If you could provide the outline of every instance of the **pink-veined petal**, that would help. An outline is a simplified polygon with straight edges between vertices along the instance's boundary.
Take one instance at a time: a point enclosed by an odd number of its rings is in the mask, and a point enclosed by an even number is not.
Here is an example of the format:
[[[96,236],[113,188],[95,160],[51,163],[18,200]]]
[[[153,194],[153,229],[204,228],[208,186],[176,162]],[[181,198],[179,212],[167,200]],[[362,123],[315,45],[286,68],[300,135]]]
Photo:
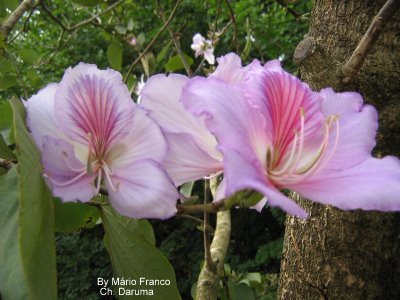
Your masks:
[[[394,157],[388,156],[382,159],[370,158],[354,167],[340,171],[322,174],[318,174],[306,181],[292,186],[291,188],[306,198],[326,204],[330,204],[344,210],[362,209],[365,210],[396,211],[400,210],[400,161]]]
[[[42,161],[47,179],[47,182],[51,185],[52,191],[54,196],[59,197],[64,201],[77,201],[88,202],[96,193],[96,192],[93,182],[95,178],[96,174],[88,175],[86,165],[79,161],[75,156],[72,145],[62,139],[58,139],[47,136],[43,148],[42,157]]]
[[[75,67],[67,69],[56,93],[55,98],[55,117],[61,129],[73,140],[84,144],[88,144],[88,134],[90,133],[95,144],[100,142],[103,150],[108,148],[129,133],[131,128],[134,105],[132,101],[127,87],[122,81],[122,77],[120,73],[110,69],[106,70],[100,70],[94,65],[90,65],[81,63]]]
[[[280,153],[280,158],[284,158],[287,151],[290,150],[294,137],[296,131],[300,131],[301,125],[301,115],[304,111],[304,142],[318,134],[322,133],[322,128],[323,114],[321,113],[320,102],[321,99],[318,93],[313,92],[308,86],[292,75],[278,68],[278,62],[273,62],[268,63],[265,69],[256,68],[252,68],[246,75],[244,87],[246,98],[252,106],[260,109],[265,115],[273,132],[272,136],[273,140],[274,149]]]
[[[212,157],[206,152],[200,148],[192,136],[185,133],[165,133],[165,134],[169,147],[168,153],[164,162],[164,165],[169,174],[172,178],[176,186],[180,185],[187,182],[200,179],[211,174],[222,170],[222,162]]]
[[[195,140],[201,148],[209,154],[217,159],[222,156],[216,149],[217,142],[214,136],[209,132],[201,118],[197,118],[185,110],[180,100],[183,87],[189,82],[189,78],[185,76],[177,74],[171,74],[167,76],[159,74],[151,77],[146,83],[142,90],[141,95],[142,96],[141,105],[150,111],[150,115],[160,126],[164,132],[181,133],[187,133],[193,136]]]
[[[225,82],[216,77],[204,78],[197,77],[193,79],[184,87],[182,101],[187,110],[198,116],[205,116],[206,125],[213,134],[218,138],[219,144],[218,148],[223,152],[225,148],[241,149],[242,148],[250,148],[258,157],[263,162],[265,158],[268,136],[265,119],[259,111],[249,106],[245,99],[240,85]]]
[[[167,153],[168,148],[164,136],[155,121],[151,119],[141,107],[137,106],[134,111],[133,120],[130,133],[112,147],[108,154],[107,159],[112,162],[112,168],[118,168],[121,166],[129,164],[134,161],[146,159],[152,159],[159,162],[163,160]]]
[[[338,115],[339,136],[335,151],[325,168],[338,170],[348,168],[358,164],[363,161],[369,158],[371,152],[375,145],[376,132],[378,128],[378,115],[374,107],[367,105],[363,105],[363,100],[360,94],[352,92],[336,93],[331,88],[320,91],[323,100],[321,105],[322,111],[326,117],[334,115]],[[330,137],[329,148],[334,147],[336,136],[336,131],[334,126]]]
[[[123,215],[135,218],[151,218],[166,219],[173,216],[176,212],[176,204],[179,194],[171,180],[167,175],[162,166],[153,160],[144,160],[134,162],[130,164],[114,170],[111,177],[112,185],[118,189],[115,193],[112,188],[109,181],[106,179],[106,185],[108,190],[110,202],[117,211]]]
[[[224,154],[224,175],[226,182],[226,196],[229,196],[238,191],[245,189],[253,189],[263,194],[267,200],[267,203],[271,206],[276,206],[293,215],[303,218],[307,218],[307,213],[292,200],[287,197],[279,191],[269,182],[265,176],[263,167],[260,164],[254,157],[248,156],[245,157],[235,151],[228,150]],[[265,199],[262,199],[255,208],[259,210],[264,203],[265,206]]]

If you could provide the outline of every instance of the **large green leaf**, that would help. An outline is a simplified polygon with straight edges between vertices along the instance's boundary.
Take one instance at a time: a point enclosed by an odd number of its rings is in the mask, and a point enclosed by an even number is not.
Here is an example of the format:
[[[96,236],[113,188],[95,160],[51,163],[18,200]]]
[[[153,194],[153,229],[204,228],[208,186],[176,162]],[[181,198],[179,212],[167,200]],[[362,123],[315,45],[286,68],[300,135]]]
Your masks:
[[[22,49],[19,53],[19,55],[24,62],[25,63],[30,64],[34,64],[38,61],[40,57],[38,53],[35,51],[31,49]]]
[[[154,235],[150,225],[147,221],[141,220],[137,220],[124,217],[115,212],[109,205],[102,205],[100,209],[100,213],[106,233],[104,238],[106,247],[109,252],[114,272],[114,278],[129,278],[136,281],[136,285],[120,285],[114,286],[115,295],[120,299],[132,299],[132,296],[122,295],[118,292],[125,290],[146,290],[150,294],[152,290],[154,295],[150,298],[171,300],[180,299],[176,284],[175,274],[173,268],[165,257],[154,245]],[[149,280],[169,280],[170,285],[150,285],[149,282],[141,282],[141,278]]]
[[[17,84],[17,79],[15,75],[6,75],[1,77],[0,78],[0,90],[5,90]]]
[[[181,57],[178,55],[172,56],[165,66],[166,71],[169,72],[173,72],[182,69],[184,69],[184,64]],[[183,54],[183,55],[188,66],[192,65],[193,63],[193,59],[189,56],[185,54]]]
[[[19,197],[17,188],[18,184],[18,177],[16,168],[12,168],[8,173],[0,177],[0,263],[0,293],[3,299],[27,299],[28,293],[27,283],[23,273],[21,258],[19,254],[18,221],[18,204]]]
[[[117,70],[121,70],[122,66],[122,60],[123,50],[122,46],[118,43],[117,42],[113,42],[108,48],[107,51],[107,57],[110,65],[113,69]]]
[[[54,220],[53,199],[43,179],[40,161],[40,154],[34,142],[28,132],[25,125],[25,109],[23,105],[19,100],[13,99],[11,105],[13,110],[15,137],[17,148],[18,166],[17,164],[18,176],[19,212],[19,252],[21,256],[24,275],[27,281],[30,299],[57,299],[56,263],[55,254]],[[20,285],[17,285],[13,288],[18,289]]]
[[[58,232],[68,233],[78,231],[85,228],[91,228],[95,225],[99,215],[98,211],[95,207],[80,203],[62,203],[59,199],[55,199],[55,230]]]

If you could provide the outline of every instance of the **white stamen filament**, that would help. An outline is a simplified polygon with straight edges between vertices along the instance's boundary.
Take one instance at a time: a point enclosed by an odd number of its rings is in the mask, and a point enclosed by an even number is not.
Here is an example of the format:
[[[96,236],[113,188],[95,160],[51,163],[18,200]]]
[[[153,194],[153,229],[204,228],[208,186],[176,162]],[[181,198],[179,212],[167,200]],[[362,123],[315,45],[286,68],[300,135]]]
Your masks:
[[[112,172],[105,161],[102,162],[102,167],[104,171],[105,176],[109,185],[113,192],[118,192],[118,186],[119,185],[115,186],[110,176],[114,175],[113,174]]]
[[[54,179],[54,177],[48,177],[51,178],[51,182],[56,185],[60,187],[64,187],[70,185],[79,180],[79,179],[87,174],[85,168],[83,171],[76,176],[69,180],[70,181],[64,182],[60,182]]]
[[[305,120],[303,111],[301,111],[301,118],[300,116],[301,126],[300,133],[295,133],[295,135],[290,155],[283,166],[279,169],[270,171],[270,175],[273,180],[281,186],[285,186],[305,180],[317,172],[327,164],[332,159],[339,141],[339,135],[340,129],[337,115],[328,117],[324,126],[324,136],[320,146],[314,155],[314,157],[305,165],[299,168],[299,164],[302,158],[302,154],[304,143],[304,124]],[[333,123],[335,123],[336,129],[335,141],[328,156],[327,153],[329,143],[329,139]],[[295,162],[293,162],[293,158],[296,151],[297,153]],[[291,166],[290,171],[286,170]],[[299,142],[299,146],[297,147],[298,142]]]
[[[210,176],[204,176],[203,179],[211,179],[216,177],[222,174],[223,172],[223,170],[221,170],[217,172],[209,175]]]

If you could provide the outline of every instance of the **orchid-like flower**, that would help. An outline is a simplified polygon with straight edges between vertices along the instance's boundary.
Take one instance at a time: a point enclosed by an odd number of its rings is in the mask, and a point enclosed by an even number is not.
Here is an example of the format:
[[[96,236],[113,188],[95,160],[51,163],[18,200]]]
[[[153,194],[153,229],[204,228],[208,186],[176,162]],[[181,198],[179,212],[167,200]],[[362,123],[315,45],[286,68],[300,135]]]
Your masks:
[[[81,64],[75,67],[67,69],[61,83],[48,85],[27,101],[27,124],[36,143],[42,152],[42,161],[46,179],[54,195],[65,201],[79,201],[86,202],[99,193],[100,187],[104,184],[108,191],[110,202],[119,213],[136,218],[168,218],[176,213],[176,201],[179,195],[161,164],[167,152],[167,145],[159,127],[149,118],[144,110],[133,103],[127,88],[123,83],[121,74],[112,70],[99,70],[95,65]]]
[[[242,189],[253,189],[265,195],[270,205],[280,207],[289,213],[305,218],[307,213],[293,201],[280,192],[281,189],[291,189],[312,200],[326,204],[330,204],[345,210],[361,209],[368,210],[395,211],[400,209],[400,161],[394,157],[387,157],[380,159],[371,157],[371,151],[375,145],[375,139],[377,128],[377,112],[372,106],[363,104],[363,98],[355,92],[337,93],[329,88],[316,93],[295,77],[283,71],[278,60],[269,62],[263,67],[256,60],[250,66],[239,83],[226,82],[215,76],[207,78],[194,78],[184,88],[182,94],[183,105],[196,116],[205,118],[205,124],[218,139],[218,148],[223,154],[224,165],[225,195],[228,196]]]
[[[191,49],[195,51],[195,55],[196,59],[198,56],[204,55],[204,57],[207,61],[209,64],[213,65],[215,62],[214,52],[214,48],[211,41],[207,39],[206,39],[200,34],[198,33],[193,36],[193,44],[191,45]]]

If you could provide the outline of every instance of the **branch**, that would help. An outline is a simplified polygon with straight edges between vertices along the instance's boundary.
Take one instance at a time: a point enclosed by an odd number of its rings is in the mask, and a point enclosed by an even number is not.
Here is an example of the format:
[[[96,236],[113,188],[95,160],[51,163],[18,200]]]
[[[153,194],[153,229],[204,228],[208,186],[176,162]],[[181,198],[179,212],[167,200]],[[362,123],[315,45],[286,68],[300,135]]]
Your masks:
[[[70,28],[64,25],[58,18],[54,16],[50,10],[46,5],[44,0],[40,0],[40,4],[44,11],[48,14],[50,18],[58,24],[63,30],[64,31],[70,31]]]
[[[185,56],[184,56],[180,46],[179,40],[176,37],[175,33],[167,26],[167,28],[174,43],[174,45],[180,58],[181,58],[183,64],[186,72],[189,77],[193,76],[192,75],[192,71],[187,62]],[[165,23],[167,22],[161,5],[160,0],[157,0],[157,4],[159,8],[161,17],[163,22]]]
[[[231,225],[230,210],[217,212],[217,222],[214,237],[210,247],[211,256],[213,263],[212,265],[204,264],[198,279],[196,293],[196,299],[200,300],[205,299],[217,299],[217,295],[219,279],[219,274],[221,274],[224,266],[225,257],[229,246]]]
[[[210,247],[211,263],[206,260],[199,275],[196,291],[196,299],[200,300],[205,299],[217,299],[217,295],[219,279],[219,274],[223,274],[224,261],[228,249],[230,238],[231,225],[230,210],[217,212],[217,222],[213,240]],[[215,197],[218,181],[216,178],[210,181],[211,186],[211,190],[215,199]]]
[[[161,34],[162,33],[163,33],[170,23],[175,15],[176,11],[182,0],[178,0],[175,5],[168,19],[156,34],[151,41],[144,50],[130,66],[126,76],[124,80],[126,84],[127,80],[128,81],[130,74],[133,69],[134,66],[140,61],[153,45]]]
[[[370,49],[374,44],[388,21],[396,12],[400,6],[400,0],[388,0],[375,17],[373,21],[356,48],[351,56],[342,69],[343,75],[344,76],[343,83],[348,83],[352,82],[355,78],[361,67]]]
[[[276,0],[277,3],[281,5],[284,9],[293,16],[294,16],[297,21],[301,20],[302,15],[293,9],[288,6],[284,1],[280,0]]]
[[[229,0],[225,0],[225,2],[229,11],[230,15],[233,25],[234,29],[233,40],[236,46],[236,52],[239,53],[239,45],[237,41],[237,25],[235,15],[233,10],[230,4]]]
[[[13,28],[17,23],[24,13],[29,10],[33,6],[35,1],[33,0],[23,0],[21,4],[16,8],[16,10],[12,12],[8,18],[0,26],[0,30],[2,34],[5,41],[7,40],[8,36]]]

